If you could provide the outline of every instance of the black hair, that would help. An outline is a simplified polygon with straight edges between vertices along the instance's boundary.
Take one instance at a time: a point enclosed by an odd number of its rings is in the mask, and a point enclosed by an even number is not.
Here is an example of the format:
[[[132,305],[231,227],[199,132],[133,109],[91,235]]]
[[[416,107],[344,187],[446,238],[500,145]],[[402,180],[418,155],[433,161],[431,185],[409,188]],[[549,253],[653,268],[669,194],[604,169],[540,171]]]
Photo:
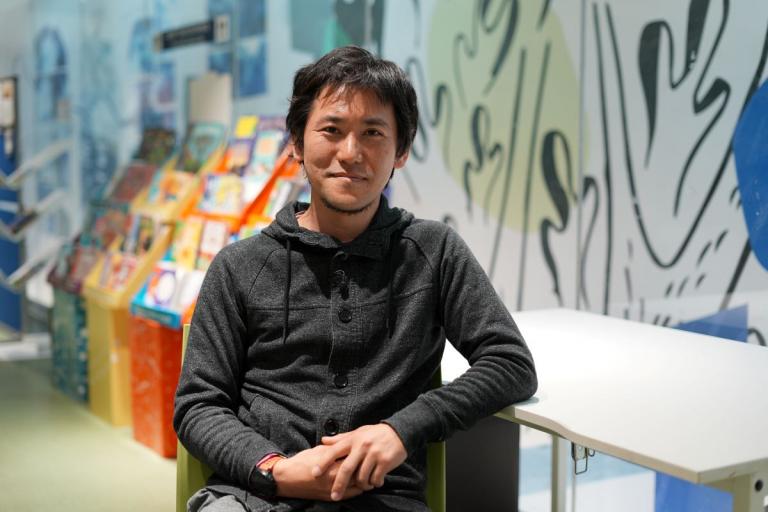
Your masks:
[[[397,127],[397,142],[396,155],[400,156],[410,149],[416,133],[418,122],[418,111],[416,93],[405,72],[395,63],[375,56],[366,50],[356,46],[344,46],[331,51],[312,64],[307,65],[298,70],[294,78],[293,90],[286,122],[287,128],[297,149],[303,150],[303,140],[305,127],[313,102],[327,86],[331,91],[346,88],[353,90],[368,90],[374,92],[382,103],[392,105]]]

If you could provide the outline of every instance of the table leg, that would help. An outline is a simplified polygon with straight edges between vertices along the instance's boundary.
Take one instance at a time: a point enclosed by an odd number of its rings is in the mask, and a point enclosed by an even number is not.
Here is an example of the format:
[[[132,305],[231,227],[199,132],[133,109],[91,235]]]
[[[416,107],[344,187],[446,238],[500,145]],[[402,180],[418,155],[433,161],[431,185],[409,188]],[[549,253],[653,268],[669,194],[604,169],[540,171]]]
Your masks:
[[[565,512],[566,508],[566,499],[567,495],[566,490],[568,471],[570,464],[571,454],[570,442],[558,436],[552,436],[552,443],[551,478],[551,512]]]
[[[733,498],[733,512],[765,512],[765,500],[768,495],[768,472],[762,472],[749,475],[744,475],[730,479],[712,483],[709,485],[728,492],[732,494]]]

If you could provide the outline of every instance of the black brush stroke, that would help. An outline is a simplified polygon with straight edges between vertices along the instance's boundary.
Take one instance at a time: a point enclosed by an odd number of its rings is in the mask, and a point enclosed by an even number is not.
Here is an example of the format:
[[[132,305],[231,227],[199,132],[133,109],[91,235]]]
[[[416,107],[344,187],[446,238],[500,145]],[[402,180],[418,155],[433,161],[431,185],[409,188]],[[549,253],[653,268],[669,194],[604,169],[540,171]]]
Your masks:
[[[709,205],[714,194],[718,187],[730,158],[732,150],[732,144],[730,144],[721,161],[716,175],[707,192],[706,196],[680,246],[669,261],[662,261],[652,245],[640,210],[632,165],[631,153],[629,148],[627,115],[622,75],[614,31],[614,52],[617,65],[617,73],[624,142],[624,151],[634,212],[643,241],[648,253],[656,265],[661,268],[668,268],[676,264],[688,246],[703,217],[704,211]],[[768,55],[768,29],[763,40],[763,46],[758,64],[741,110],[743,112],[752,96],[760,85],[760,81]],[[610,7],[606,5],[609,26],[612,27],[612,18],[610,12]]]
[[[549,13],[552,1],[553,0],[545,0],[541,11],[537,25],[537,29],[541,29]]]
[[[643,28],[638,49],[638,67],[640,71],[648,120],[648,140],[646,148],[645,163],[648,164],[655,133],[657,102],[659,57],[662,34],[666,34],[669,45],[667,54],[668,60],[668,75],[670,88],[675,89],[683,82],[693,69],[693,64],[698,54],[710,0],[694,0],[689,4],[688,15],[688,24],[685,59],[680,77],[674,79],[674,64],[675,60],[674,43],[675,39],[669,24],[665,21],[657,21],[649,23]]]
[[[502,192],[502,202],[498,218],[498,222],[495,233],[491,257],[491,261],[488,274],[491,280],[493,277],[500,243],[501,231],[506,213],[509,191],[513,169],[513,159],[515,154],[519,111],[525,74],[526,52],[526,48],[520,49],[520,58],[517,77],[518,77],[512,120],[512,131],[510,141],[510,145],[507,157],[507,168],[505,173],[504,186]]]
[[[551,43],[547,42],[545,46],[539,82],[536,94],[536,99],[533,122],[530,139],[526,176],[526,182],[524,195],[522,237],[520,255],[519,274],[517,300],[517,310],[523,310],[523,297],[525,278],[525,271],[527,255],[528,230],[530,222],[530,211],[531,193],[533,178],[533,169],[535,157],[535,149],[538,138],[539,125],[541,114],[541,110],[549,65],[549,59],[551,48]]]
[[[764,346],[768,346],[766,343],[766,339],[765,338],[760,331],[755,328],[751,327],[748,330],[748,337],[751,335],[757,336],[756,337],[759,345]]]
[[[598,185],[596,180],[592,176],[588,176],[583,179],[583,197],[585,200],[591,191],[595,194],[595,206],[593,210],[586,236],[584,239],[584,244],[580,251],[582,251],[579,271],[579,295],[584,301],[586,309],[590,310],[590,303],[586,287],[586,273],[588,258],[588,252],[591,245],[592,237],[597,223],[597,219],[600,208],[600,198]]]
[[[624,269],[625,286],[627,291],[628,300],[631,304],[634,301],[633,294],[632,284],[631,279],[629,267],[625,266]]]
[[[708,241],[705,245],[700,253],[696,263],[697,268],[699,266],[706,255],[712,244],[712,242]]]
[[[482,92],[486,96],[495,83],[506,60],[516,31],[519,18],[519,4],[518,0],[508,0],[504,5],[511,5],[504,34],[502,40],[501,47],[497,53],[491,73],[491,78]],[[480,19],[486,34],[493,32],[502,18],[500,7],[499,12],[491,24],[485,25],[486,19],[487,9],[491,2],[488,0],[481,1],[481,8]]]
[[[718,250],[722,243],[728,232],[727,228],[719,235],[715,243],[715,252]]]
[[[611,160],[609,130],[607,118],[607,104],[605,86],[605,75],[601,35],[598,14],[597,5],[593,4],[593,18],[595,29],[598,63],[599,89],[600,93],[604,156],[605,160],[603,172],[606,189],[606,209],[607,231],[605,281],[603,303],[603,314],[608,314],[611,275],[613,236],[612,182],[611,177]]]
[[[747,261],[752,251],[750,240],[747,238],[731,279],[726,290],[722,301],[719,310],[722,311],[728,308],[730,301],[742,274]]]
[[[705,76],[709,70],[723,35],[728,18],[730,0],[723,0],[724,10],[722,20],[714,44],[694,89],[694,96],[693,100],[694,112],[697,115],[704,111],[720,97],[725,96],[720,107],[712,118],[688,155],[678,182],[673,210],[675,217],[679,210],[683,187],[691,167],[693,159],[709,134],[723,114],[731,95],[731,89],[727,82],[718,77],[713,82],[703,98],[700,98],[700,92]],[[702,0],[708,3],[709,0]]]
[[[539,231],[542,250],[546,264],[553,282],[553,290],[560,306],[564,304],[560,287],[559,273],[549,243],[550,231],[563,234],[569,223],[570,211],[567,194],[558,177],[555,159],[555,142],[559,140],[563,146],[568,171],[567,175],[570,176],[571,163],[570,152],[567,141],[562,133],[558,131],[550,131],[545,136],[542,143],[541,160],[542,172],[545,184],[556,208],[559,221],[559,225],[547,218],[541,222]]]
[[[435,88],[435,111],[433,116],[426,98],[429,97],[421,63],[418,59],[412,57],[407,60],[404,68],[409,78],[414,82],[414,77],[418,79],[414,87],[418,87],[420,102],[417,136],[424,144],[425,150],[422,155],[412,146],[411,153],[417,161],[422,162],[426,160],[429,148],[426,132],[423,127],[425,118],[430,127],[435,128],[442,120],[445,114],[445,130],[443,148],[449,148],[448,139],[450,135],[452,122],[452,99],[450,91],[446,84],[439,82]],[[449,152],[446,151],[445,156],[446,169],[450,169],[450,163]]]

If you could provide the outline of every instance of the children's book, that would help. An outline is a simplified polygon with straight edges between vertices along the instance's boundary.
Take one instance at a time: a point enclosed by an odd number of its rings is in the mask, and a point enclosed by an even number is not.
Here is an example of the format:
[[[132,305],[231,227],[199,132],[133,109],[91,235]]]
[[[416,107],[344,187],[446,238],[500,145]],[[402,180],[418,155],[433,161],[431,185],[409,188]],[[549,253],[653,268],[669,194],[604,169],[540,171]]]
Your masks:
[[[284,131],[274,130],[260,130],[257,136],[256,145],[254,149],[250,167],[248,174],[265,174],[269,175],[273,169],[281,148],[285,135]]]
[[[203,230],[196,267],[199,270],[206,270],[217,253],[228,243],[229,235],[229,230],[228,225],[224,222],[210,220],[205,223]]]
[[[196,123],[190,129],[181,150],[181,154],[177,165],[177,169],[194,174],[198,172],[216,150],[224,144],[226,140],[226,129],[223,125],[216,123]]]
[[[198,295],[205,275],[205,271],[195,270],[185,271],[179,280],[176,288],[176,292],[172,300],[171,309],[180,313],[184,313],[184,311],[196,301]]]
[[[243,207],[243,185],[240,177],[234,174],[223,174],[219,175],[207,175],[203,195],[198,205],[198,209],[210,213],[229,215],[234,215],[239,214]]]
[[[179,200],[181,195],[187,188],[193,177],[187,173],[170,171],[156,173],[148,190],[147,201],[153,204],[157,204]]]
[[[227,152],[227,157],[233,173],[242,174],[250,163],[255,143],[255,139],[236,139],[230,143]]]
[[[110,200],[119,203],[129,203],[143,190],[150,185],[157,170],[156,165],[137,163],[133,163],[126,169],[114,188],[110,196]]]
[[[136,158],[159,167],[170,155],[175,145],[175,131],[163,128],[145,128],[142,139]]]
[[[159,261],[155,267],[148,282],[146,292],[143,300],[144,304],[151,307],[170,308],[177,289],[178,282],[184,272],[168,261]]]
[[[196,265],[197,256],[204,224],[203,218],[193,216],[183,221],[178,221],[177,226],[176,233],[174,242],[172,246],[172,258],[180,268],[189,269],[194,269]]]
[[[155,219],[147,216],[139,216],[138,233],[135,254],[140,257],[147,253],[151,247],[155,237],[156,231],[156,224]]]

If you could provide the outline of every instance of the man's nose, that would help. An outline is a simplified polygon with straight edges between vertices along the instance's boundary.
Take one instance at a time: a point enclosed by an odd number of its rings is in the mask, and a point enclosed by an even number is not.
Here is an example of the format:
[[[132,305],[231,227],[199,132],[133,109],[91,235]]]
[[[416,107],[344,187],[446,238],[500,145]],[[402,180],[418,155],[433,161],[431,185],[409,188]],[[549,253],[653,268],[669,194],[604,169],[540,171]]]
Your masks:
[[[338,152],[338,157],[340,161],[355,163],[362,162],[362,148],[356,134],[351,132],[340,142],[340,146]]]

